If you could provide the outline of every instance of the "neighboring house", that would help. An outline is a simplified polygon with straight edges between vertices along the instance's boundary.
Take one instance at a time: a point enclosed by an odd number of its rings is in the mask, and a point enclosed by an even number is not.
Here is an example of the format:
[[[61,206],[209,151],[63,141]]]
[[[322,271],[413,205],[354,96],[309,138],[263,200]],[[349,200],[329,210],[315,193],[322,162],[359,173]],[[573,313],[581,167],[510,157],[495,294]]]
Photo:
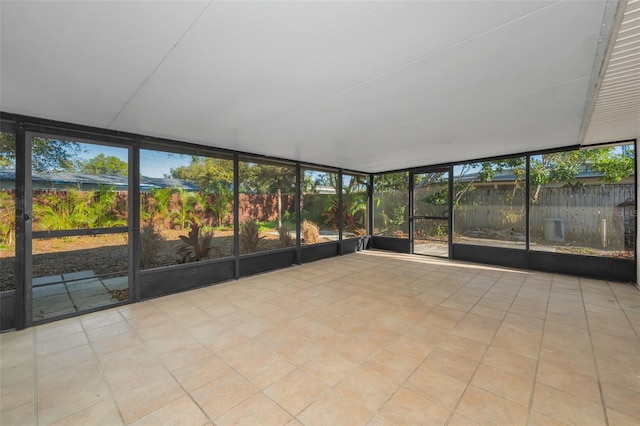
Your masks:
[[[47,173],[40,173],[36,172],[32,174],[32,186],[33,190],[63,190],[71,188],[77,188],[83,190],[95,190],[104,185],[112,187],[117,191],[128,191],[128,177],[65,172]],[[165,188],[174,188],[183,189],[189,191],[198,191],[199,187],[181,179],[156,178],[140,177],[140,188],[141,192],[147,192],[152,189]],[[0,169],[0,190],[5,189],[14,189],[15,185],[15,170],[11,169]]]

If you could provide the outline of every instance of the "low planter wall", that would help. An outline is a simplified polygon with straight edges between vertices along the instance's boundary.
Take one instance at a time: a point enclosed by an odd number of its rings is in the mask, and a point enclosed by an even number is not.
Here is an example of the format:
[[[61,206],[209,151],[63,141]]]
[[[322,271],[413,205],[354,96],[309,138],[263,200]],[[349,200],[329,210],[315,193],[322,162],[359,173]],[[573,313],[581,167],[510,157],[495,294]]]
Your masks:
[[[15,328],[15,290],[8,290],[0,292],[0,331],[6,331]]]

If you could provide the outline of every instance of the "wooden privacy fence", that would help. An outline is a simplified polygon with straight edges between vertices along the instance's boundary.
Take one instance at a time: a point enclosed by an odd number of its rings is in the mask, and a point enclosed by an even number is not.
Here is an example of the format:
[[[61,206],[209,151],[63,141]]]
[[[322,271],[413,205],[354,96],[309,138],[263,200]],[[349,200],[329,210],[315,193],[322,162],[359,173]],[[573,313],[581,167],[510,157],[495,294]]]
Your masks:
[[[635,221],[635,210],[631,207],[621,207],[626,202],[635,200],[635,187],[631,184],[619,184],[615,185],[588,185],[575,188],[567,187],[541,187],[536,203],[532,203],[530,213],[531,235],[532,239],[545,239],[545,225],[556,224],[564,230],[564,241],[589,244],[591,246],[624,247],[625,225]],[[513,204],[509,201],[513,194],[512,189],[488,188],[476,188],[463,196],[454,212],[455,232],[465,235],[488,230],[520,233],[525,234],[525,217],[524,190],[520,189],[516,194]]]

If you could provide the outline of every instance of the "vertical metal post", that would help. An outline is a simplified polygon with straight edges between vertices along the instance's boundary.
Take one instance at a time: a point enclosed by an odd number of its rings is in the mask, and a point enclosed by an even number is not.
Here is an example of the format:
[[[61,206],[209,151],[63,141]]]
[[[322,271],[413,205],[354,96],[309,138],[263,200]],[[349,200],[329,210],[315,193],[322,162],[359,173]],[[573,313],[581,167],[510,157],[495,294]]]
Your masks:
[[[339,247],[339,255],[343,255],[344,252],[343,247],[343,210],[344,212],[342,187],[343,181],[343,170],[339,168],[338,172],[336,190],[338,193],[338,225]]]
[[[26,296],[26,278],[27,274],[26,261],[27,252],[26,249],[26,228],[31,223],[24,220],[25,216],[26,208],[25,202],[26,198],[26,191],[25,187],[27,166],[31,165],[26,163],[25,131],[19,122],[16,127],[11,130],[15,132],[16,155],[15,160],[15,236],[15,300],[14,304],[15,314],[14,320],[16,330],[24,329],[27,325],[27,301],[31,302],[31,298]]]
[[[414,228],[415,228],[413,216],[414,214],[414,179],[415,179],[413,171],[409,171],[408,178],[409,179],[408,184],[408,209],[409,231],[409,254],[414,254]]]
[[[128,157],[129,161],[128,170],[129,176],[128,180],[129,190],[128,205],[129,229],[128,233],[129,239],[129,302],[137,302],[141,298],[139,282],[140,266],[140,252],[141,248],[140,244],[140,153],[138,141],[134,141],[132,145],[128,149]]]
[[[16,234],[21,235],[21,239],[16,239],[16,244],[21,248],[18,259],[22,260],[16,279],[16,295],[22,298],[20,306],[22,310],[22,317],[16,328],[24,328],[33,325],[32,269],[32,222],[33,218],[32,209],[32,182],[31,178],[32,158],[32,135],[24,129],[20,122],[16,130],[16,169],[17,187],[16,197],[21,210],[16,212],[16,227],[21,226],[22,230]]]
[[[301,265],[301,204],[302,197],[301,199],[302,175],[301,166],[299,162],[296,162],[295,171],[296,169],[296,182],[294,202],[295,204],[296,230],[296,264]]]
[[[238,153],[233,153],[234,171],[233,185],[234,193],[234,205],[233,209],[234,215],[234,244],[235,266],[235,279],[240,279],[240,260],[239,225],[239,185],[240,181],[239,174],[239,157]]]
[[[449,166],[447,171],[448,177],[448,200],[447,200],[449,212],[448,219],[448,258],[451,259],[453,258],[453,245],[454,223],[454,211],[453,198],[454,194],[453,175],[453,165]]]
[[[368,216],[367,220],[369,225],[368,228],[368,234],[372,236],[372,245],[373,243],[374,221],[374,208],[375,204],[374,195],[374,174],[369,174],[369,181],[367,190]]]
[[[529,263],[530,237],[530,172],[531,156],[527,154],[526,159],[525,182],[525,250],[527,253],[527,263]]]

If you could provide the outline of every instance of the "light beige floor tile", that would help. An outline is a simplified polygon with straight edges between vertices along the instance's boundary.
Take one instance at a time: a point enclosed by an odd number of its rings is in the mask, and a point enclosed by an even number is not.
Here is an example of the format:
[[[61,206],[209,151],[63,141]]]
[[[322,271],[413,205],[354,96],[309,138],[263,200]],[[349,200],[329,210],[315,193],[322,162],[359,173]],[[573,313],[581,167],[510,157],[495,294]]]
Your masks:
[[[215,353],[217,353],[236,345],[246,340],[247,340],[245,336],[232,329],[229,329],[219,333],[210,336],[206,336],[206,338],[200,338],[200,342],[206,346],[210,350]]]
[[[601,383],[604,399],[606,406],[626,415],[640,419],[640,392],[632,389],[608,383]]]
[[[195,402],[206,412],[210,419],[214,419],[231,408],[245,400],[258,391],[256,387],[250,384],[244,377],[233,371],[219,377],[213,381],[208,383],[194,391],[190,393]]]
[[[35,393],[34,378],[29,376],[25,379],[8,383],[0,382],[0,410],[3,411],[9,410],[20,406],[34,402],[36,397]]]
[[[132,346],[139,345],[143,343],[142,339],[134,331],[130,331],[113,337],[91,343],[94,352],[98,357]]]
[[[163,425],[189,425],[198,426],[208,424],[208,419],[193,401],[192,399],[185,395],[167,404],[137,420],[130,424],[133,426],[141,426],[146,425],[150,426]]]
[[[298,338],[281,345],[279,348],[275,349],[275,354],[276,353],[289,362],[297,366],[302,366],[319,355],[325,350],[320,346],[303,339]]]
[[[603,407],[601,405],[579,398],[567,393],[542,384],[536,384],[532,405],[531,409],[564,422],[571,424],[605,424]]]
[[[457,409],[456,412],[464,416],[483,424],[508,425],[525,425],[527,421],[527,414],[528,410],[527,406],[522,405],[515,403],[483,389],[470,385],[463,396]]]
[[[46,356],[58,352],[84,345],[88,343],[85,333],[83,331],[75,333],[46,339],[47,340],[37,340],[36,347],[36,356]],[[54,331],[54,329],[44,331]],[[78,323],[78,327],[82,328]]]
[[[262,354],[239,368],[236,370],[257,387],[263,389],[272,384],[292,371],[295,370],[296,366],[286,361],[278,355],[271,352]]]
[[[264,393],[294,416],[308,406],[330,387],[327,384],[312,376],[300,370],[296,370],[282,378],[264,390]]]
[[[405,382],[404,387],[429,399],[445,407],[452,408],[457,404],[467,385],[467,381],[462,381],[447,374],[429,368],[424,364],[416,370],[416,372]]]
[[[393,382],[400,384],[406,380],[420,364],[424,360],[425,356],[408,353],[393,352],[386,349],[382,349],[365,362],[362,366],[368,370],[375,372]]]
[[[114,391],[117,402],[125,422],[129,423],[142,417],[175,400],[184,395],[184,392],[171,376],[167,375],[162,375],[147,382],[136,384],[124,391]]]
[[[105,399],[93,405],[76,412],[53,423],[52,425],[61,426],[90,425],[89,424],[97,426],[112,426],[124,424],[122,419],[113,400],[109,399]]]
[[[0,411],[0,424],[8,426],[24,426],[37,425],[37,417],[35,411],[35,403],[33,399],[31,402],[5,410],[4,409]]]
[[[214,380],[223,375],[232,371],[230,367],[217,356],[213,355],[206,358],[199,359],[180,368],[173,371],[172,374],[181,385],[189,392],[194,390]]]
[[[538,368],[536,379],[537,383],[541,383],[556,389],[562,390],[579,398],[597,403],[601,403],[600,392],[598,382],[595,376],[582,374],[580,369],[577,371],[562,364],[557,364],[544,362],[540,362]]]
[[[285,424],[291,420],[291,416],[288,414],[272,401],[266,397],[261,393],[256,393],[241,403],[215,419],[214,421],[217,426],[236,425],[244,424],[249,425],[272,425],[276,426]]]
[[[38,416],[39,424],[48,424],[54,422],[106,400],[111,400],[110,391],[104,379],[99,377],[81,383],[70,388],[66,388],[62,391],[51,393],[43,397],[39,397],[37,403]]]
[[[378,413],[381,417],[393,424],[408,425],[416,424],[433,425],[444,425],[450,415],[451,411],[430,401],[407,389],[400,388]]]
[[[561,421],[542,414],[535,411],[531,411],[530,414],[528,426],[568,426],[568,423],[561,422]]]
[[[453,334],[450,335],[436,346],[440,348],[475,360],[480,360],[483,356],[487,348],[487,345],[464,337]]]
[[[90,330],[96,328],[101,328],[109,325],[114,324],[125,321],[124,317],[116,310],[109,310],[93,314],[91,314],[81,317],[80,321],[85,330]]]
[[[469,380],[473,374],[478,364],[478,361],[439,348],[436,348],[426,359],[423,364],[430,369],[444,373],[465,382]]]
[[[41,398],[53,393],[60,392],[61,389],[67,390],[76,388],[81,386],[86,382],[96,379],[102,380],[103,377],[98,362],[92,358],[87,361],[67,368],[59,369],[38,377],[37,382],[37,397]]]
[[[448,426],[477,426],[481,424],[472,420],[457,413],[454,413],[450,420],[448,424]]]
[[[640,423],[640,417],[633,417],[610,408],[607,408],[607,417],[609,426],[631,426],[636,425]]]
[[[335,391],[329,390],[296,417],[303,424],[307,426],[364,425],[373,417],[373,413],[367,410],[351,400]]]
[[[507,372],[495,367],[490,366],[486,364],[480,364],[471,382],[473,385],[496,394],[524,406],[528,406],[531,398],[531,394],[533,386],[533,381],[524,378]]]
[[[512,352],[535,359],[538,355],[542,335],[541,331],[533,330],[527,327],[522,327],[504,322],[498,330],[491,344],[492,347]]]
[[[49,340],[55,340],[82,332],[83,328],[80,322],[77,318],[73,318],[67,320],[49,323],[35,328],[35,334],[36,342],[39,343]]]
[[[91,347],[88,345],[81,346],[38,358],[37,361],[37,372],[38,376],[42,376],[57,370],[69,367],[87,362],[91,360],[96,360]]]
[[[201,359],[210,357],[214,353],[200,343],[194,342],[164,353],[159,356],[160,359],[167,368],[172,371]]]
[[[87,336],[89,341],[95,342],[113,337],[122,334],[132,331],[131,326],[125,321],[118,322],[100,327],[93,328],[86,331]]]
[[[358,367],[358,364],[352,362],[346,358],[334,352],[326,351],[321,354],[303,366],[302,365],[302,370],[323,381],[332,386],[342,380],[345,376]]]
[[[371,411],[376,412],[398,388],[398,384],[391,381],[379,374],[362,367],[355,370],[342,380],[341,382],[334,386],[334,389]]]

